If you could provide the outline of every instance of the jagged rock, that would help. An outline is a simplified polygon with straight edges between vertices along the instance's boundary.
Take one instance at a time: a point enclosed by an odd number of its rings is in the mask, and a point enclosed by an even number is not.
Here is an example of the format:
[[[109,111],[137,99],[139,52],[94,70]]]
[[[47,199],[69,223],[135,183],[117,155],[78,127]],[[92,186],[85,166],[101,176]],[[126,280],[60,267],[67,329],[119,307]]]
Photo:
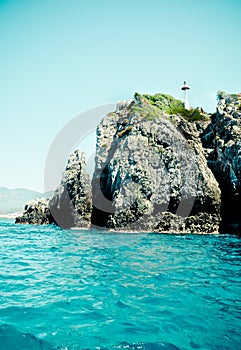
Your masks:
[[[219,92],[218,95],[219,100],[217,106],[217,111],[212,117],[211,122],[204,131],[201,137],[204,147],[209,150],[206,154],[207,155],[208,163],[219,183],[222,193],[222,221],[221,232],[241,232],[241,99],[240,94],[227,94],[223,92]]]
[[[50,212],[49,207],[49,200],[44,198],[40,199],[37,199],[27,202],[24,208],[24,212],[23,212],[22,216],[18,217],[15,219],[15,223],[28,224],[50,224],[52,221]]]
[[[50,200],[49,205],[50,211],[53,217],[53,221],[60,226],[65,228],[76,227],[89,227],[90,225],[91,212],[92,208],[91,189],[89,176],[85,170],[85,166],[86,166],[84,153],[76,150],[70,157],[66,168],[62,177],[61,183],[54,193],[53,198]]]
[[[85,154],[77,150],[70,156],[60,184],[54,193],[53,197],[49,200],[43,199],[34,201],[26,205],[25,210],[22,216],[16,219],[15,223],[43,224],[54,223],[64,228],[79,227],[89,228],[90,224],[92,205],[90,180],[88,175],[85,171]]]
[[[97,140],[96,167],[92,183],[93,197],[93,208],[92,221],[94,225],[108,228],[134,230],[153,230],[162,228],[163,212],[167,211],[179,217],[185,218],[190,215],[194,217],[202,213],[219,218],[220,208],[220,192],[218,184],[208,166],[199,136],[199,131],[195,124],[187,121],[179,114],[167,114],[162,103],[161,108],[152,105],[147,99],[137,94],[135,99],[128,103],[122,103],[115,112],[104,117],[97,129]],[[210,227],[203,226],[203,232],[216,232],[217,224],[216,220],[213,226],[211,220]],[[176,219],[175,229],[183,232],[183,220]],[[169,215],[169,227],[173,227],[172,221],[174,216]],[[193,218],[192,229],[196,221]],[[166,215],[164,221],[168,221]]]
[[[220,215],[216,214],[212,214],[204,212],[199,213],[199,214],[185,218],[184,222],[185,226],[185,232],[194,233],[215,233],[215,234],[219,233],[220,217]]]
[[[159,222],[156,228],[155,227],[155,231],[160,232],[164,232],[171,233],[169,232],[176,233],[180,233],[185,232],[185,225],[184,218],[181,217],[170,212],[164,212],[159,214],[159,219],[158,217]]]
[[[184,218],[180,216],[173,214],[169,212],[163,212],[160,216],[158,225],[155,230],[159,232],[178,233],[218,233],[219,229],[220,219],[219,215],[211,214],[204,212],[191,216]]]
[[[77,151],[71,156],[61,182],[50,202],[39,200],[28,204],[22,217],[15,219],[19,223],[49,223],[54,222],[63,227],[90,227],[90,222],[97,227],[134,231],[139,230],[182,233],[187,232],[193,233],[232,232],[241,232],[241,94],[229,95],[222,92],[218,94],[217,112],[209,117],[198,109],[188,111],[184,109],[181,102],[167,95],[157,95],[153,96],[136,94],[134,100],[119,103],[115,112],[104,117],[97,128],[96,165],[92,182],[93,202],[93,212],[91,200],[91,190],[88,176],[85,172],[85,160],[83,154]],[[220,228],[220,213],[222,218],[222,223]]]

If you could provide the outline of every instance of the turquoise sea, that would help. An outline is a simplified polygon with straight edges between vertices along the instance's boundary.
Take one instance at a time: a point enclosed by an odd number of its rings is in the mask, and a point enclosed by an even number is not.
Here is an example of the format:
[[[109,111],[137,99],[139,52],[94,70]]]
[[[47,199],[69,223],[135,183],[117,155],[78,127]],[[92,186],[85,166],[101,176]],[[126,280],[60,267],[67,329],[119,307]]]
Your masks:
[[[79,231],[63,230],[54,226],[32,226],[14,225],[13,220],[0,220],[0,350],[31,350],[36,349],[49,350],[118,349],[163,350],[218,349],[241,350],[241,238],[233,235],[190,235],[128,234],[104,233],[100,231]]]

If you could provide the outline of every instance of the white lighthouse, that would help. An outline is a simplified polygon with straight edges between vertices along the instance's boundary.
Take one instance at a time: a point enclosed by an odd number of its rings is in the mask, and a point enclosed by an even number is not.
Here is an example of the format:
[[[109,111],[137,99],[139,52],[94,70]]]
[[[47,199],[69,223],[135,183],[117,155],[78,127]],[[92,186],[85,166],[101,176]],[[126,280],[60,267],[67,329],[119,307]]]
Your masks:
[[[184,93],[184,108],[188,110],[190,109],[190,107],[188,99],[188,90],[190,90],[190,87],[188,86],[186,81],[184,81],[184,85],[181,88],[182,91],[183,89]]]

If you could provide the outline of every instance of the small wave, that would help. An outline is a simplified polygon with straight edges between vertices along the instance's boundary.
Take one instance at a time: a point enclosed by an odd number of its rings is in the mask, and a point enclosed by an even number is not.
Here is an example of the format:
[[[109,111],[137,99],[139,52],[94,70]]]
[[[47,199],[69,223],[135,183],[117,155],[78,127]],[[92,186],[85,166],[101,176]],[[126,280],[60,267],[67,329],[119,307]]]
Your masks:
[[[121,344],[114,346],[108,349],[106,348],[100,350],[180,350],[179,348],[174,345],[170,343],[157,342],[139,343],[133,343],[131,344],[126,342],[122,342]]]
[[[26,333],[22,333],[12,326],[10,325],[4,324],[0,326],[0,345],[1,349],[8,350],[53,350],[53,349],[48,343],[43,341],[43,340],[36,338],[34,335]]]

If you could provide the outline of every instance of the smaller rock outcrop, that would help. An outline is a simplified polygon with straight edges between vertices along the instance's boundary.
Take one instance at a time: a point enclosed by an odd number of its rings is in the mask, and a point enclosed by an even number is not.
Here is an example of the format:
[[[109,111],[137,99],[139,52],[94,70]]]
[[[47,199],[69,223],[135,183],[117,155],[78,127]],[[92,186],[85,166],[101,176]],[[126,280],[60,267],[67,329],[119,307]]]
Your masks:
[[[86,163],[84,153],[77,150],[72,154],[70,156],[66,168],[62,176],[61,184],[58,187],[49,203],[49,208],[54,222],[58,225],[65,228],[78,227],[85,228],[90,226],[92,207],[92,196],[89,176],[85,170]]]
[[[194,233],[198,234],[209,233],[218,233],[219,231],[220,220],[220,216],[216,214],[212,214],[204,212],[191,216],[184,218],[180,216],[174,214],[170,212],[165,212],[161,214],[159,219],[160,221],[158,225],[155,230],[159,232],[188,233]]]
[[[26,204],[23,214],[21,217],[16,218],[15,222],[25,224],[47,224],[54,223],[61,227],[66,228],[78,227],[85,228],[90,227],[90,223],[92,207],[92,199],[89,175],[85,172],[85,166],[86,166],[84,153],[77,150],[72,154],[70,156],[66,168],[62,176],[61,184],[59,185],[51,199],[37,199]]]
[[[49,199],[44,198],[38,199],[32,200],[26,203],[23,214],[15,219],[15,223],[20,224],[49,224],[53,221],[52,220],[51,214],[49,208]]]

